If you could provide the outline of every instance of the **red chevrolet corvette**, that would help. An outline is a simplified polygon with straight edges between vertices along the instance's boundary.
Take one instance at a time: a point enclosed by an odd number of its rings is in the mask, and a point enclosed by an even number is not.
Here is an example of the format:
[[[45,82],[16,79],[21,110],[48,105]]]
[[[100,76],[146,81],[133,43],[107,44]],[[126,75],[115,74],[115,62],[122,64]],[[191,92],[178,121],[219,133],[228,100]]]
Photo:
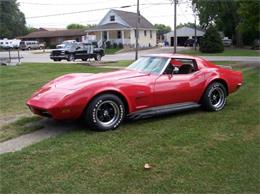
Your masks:
[[[154,116],[160,114],[200,107],[201,106],[210,111],[219,111],[226,105],[226,98],[229,94],[234,92],[242,85],[243,79],[241,72],[218,66],[206,60],[196,57],[185,55],[159,54],[145,56],[140,58],[125,69],[107,73],[92,74],[84,73],[77,73],[69,74],[56,78],[45,85],[32,95],[27,104],[33,113],[59,120],[83,118],[91,129],[103,131],[117,128],[121,123],[125,117],[138,118]]]

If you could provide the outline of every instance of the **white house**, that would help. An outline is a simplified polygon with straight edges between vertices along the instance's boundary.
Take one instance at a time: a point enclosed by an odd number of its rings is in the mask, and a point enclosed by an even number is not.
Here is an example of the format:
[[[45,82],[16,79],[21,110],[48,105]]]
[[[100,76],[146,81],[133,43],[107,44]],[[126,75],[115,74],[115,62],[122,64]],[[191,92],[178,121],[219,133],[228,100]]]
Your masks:
[[[112,9],[107,13],[97,26],[91,29],[86,30],[87,35],[95,35],[98,42],[103,43],[110,40],[111,44],[116,43],[118,44],[121,43],[125,46],[135,47],[135,37],[136,31],[137,15],[136,13],[117,10]],[[138,41],[140,47],[152,47],[156,45],[156,30],[152,24],[146,19],[142,16],[140,16],[139,31],[139,37]]]
[[[184,26],[176,29],[177,41],[177,45],[179,46],[183,46],[186,40],[189,39],[194,39],[195,35],[195,28],[189,27]],[[172,46],[174,45],[174,31],[173,31],[166,33],[164,36],[166,41],[168,41],[169,45]],[[206,32],[202,29],[198,28],[196,30],[197,39],[199,40],[205,33]]]

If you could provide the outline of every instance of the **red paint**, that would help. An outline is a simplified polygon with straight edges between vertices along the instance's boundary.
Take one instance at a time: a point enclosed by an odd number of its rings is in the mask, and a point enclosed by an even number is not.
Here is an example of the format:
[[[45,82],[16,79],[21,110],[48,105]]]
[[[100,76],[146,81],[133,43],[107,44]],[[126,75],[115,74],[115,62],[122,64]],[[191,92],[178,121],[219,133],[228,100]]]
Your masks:
[[[143,73],[127,69],[108,73],[90,74],[81,73],[75,74],[68,74],[51,81],[38,90],[27,102],[27,104],[35,114],[43,115],[40,111],[46,111],[55,119],[75,119],[79,118],[91,99],[101,93],[111,92],[120,94],[124,98],[128,105],[129,113],[150,107],[185,102],[199,102],[207,86],[214,80],[219,79],[227,84],[229,94],[236,91],[242,85],[243,79],[241,72],[236,71],[219,67],[212,63],[200,58],[185,55],[159,54],[154,56],[170,58],[183,58],[196,60],[198,70],[190,74],[177,75],[162,75]]]

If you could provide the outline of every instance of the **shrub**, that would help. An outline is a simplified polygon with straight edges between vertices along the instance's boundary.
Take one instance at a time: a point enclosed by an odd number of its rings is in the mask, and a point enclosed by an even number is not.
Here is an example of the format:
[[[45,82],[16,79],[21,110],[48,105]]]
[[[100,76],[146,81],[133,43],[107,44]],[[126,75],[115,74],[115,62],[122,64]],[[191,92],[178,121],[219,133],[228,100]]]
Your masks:
[[[210,26],[206,31],[206,32],[202,38],[201,37],[200,44],[200,51],[204,53],[219,53],[224,51],[224,48],[223,43],[219,34],[216,29],[212,26]]]
[[[118,45],[119,48],[122,49],[124,47],[122,43],[120,42]]]
[[[106,43],[106,48],[109,48],[107,49],[111,48],[111,42],[110,41],[106,41],[105,45]]]
[[[117,43],[113,43],[113,48],[117,48],[118,46],[118,44]]]

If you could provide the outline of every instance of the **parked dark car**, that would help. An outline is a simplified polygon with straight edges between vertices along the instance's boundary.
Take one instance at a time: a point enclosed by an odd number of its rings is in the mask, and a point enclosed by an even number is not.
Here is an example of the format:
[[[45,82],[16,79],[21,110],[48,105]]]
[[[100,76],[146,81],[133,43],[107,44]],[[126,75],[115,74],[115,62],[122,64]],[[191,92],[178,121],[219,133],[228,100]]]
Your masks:
[[[104,55],[104,49],[102,48],[98,48],[96,44],[92,43],[87,43],[89,44],[83,43],[74,43],[66,45],[64,48],[62,48],[53,50],[50,55],[50,58],[54,60],[55,61],[60,61],[64,59],[65,60],[69,61],[73,61],[76,59],[83,59],[81,60],[86,61],[89,59],[93,58],[97,61],[100,61],[101,59]]]
[[[187,39],[184,44],[185,47],[193,47],[194,43],[195,45],[195,40],[193,39]]]

